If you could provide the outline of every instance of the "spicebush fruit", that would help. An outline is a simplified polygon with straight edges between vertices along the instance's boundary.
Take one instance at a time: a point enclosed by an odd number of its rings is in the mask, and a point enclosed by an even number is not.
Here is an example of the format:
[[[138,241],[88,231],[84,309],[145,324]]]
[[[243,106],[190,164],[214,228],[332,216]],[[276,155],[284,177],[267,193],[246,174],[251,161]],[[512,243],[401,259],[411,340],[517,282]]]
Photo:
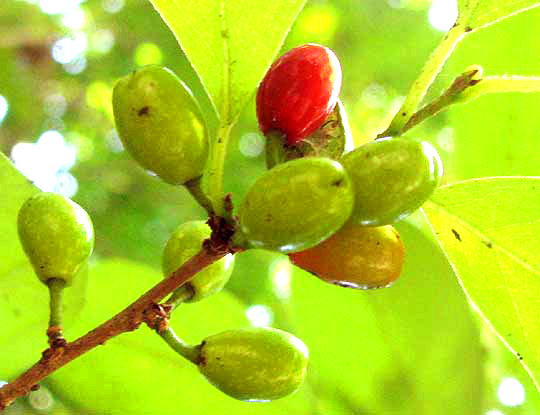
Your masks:
[[[260,177],[250,189],[239,209],[239,221],[241,230],[251,247],[275,250],[285,253],[303,250],[316,245],[331,235],[341,227],[350,216],[354,198],[349,179],[342,166],[338,162],[325,158],[316,158],[312,157],[294,160],[277,166],[270,170]]]
[[[206,338],[201,345],[199,369],[204,376],[215,386],[223,392],[236,399],[250,401],[267,401],[283,397],[297,390],[305,376],[308,360],[308,350],[303,342],[291,334],[277,329],[269,328],[252,328],[227,331]]]
[[[193,256],[198,253],[204,240],[210,237],[211,233],[210,227],[203,221],[192,221],[181,224],[170,237],[164,249],[162,261],[162,267],[165,278],[176,270]],[[225,285],[229,279],[232,273],[234,264],[234,257],[231,253],[227,255],[200,271],[190,280],[184,285],[192,287],[193,295],[187,302],[196,302],[221,290]]]
[[[341,162],[348,173],[352,182],[355,195],[355,203],[351,221],[355,223],[367,226],[379,226],[393,223],[404,218],[417,209],[429,198],[436,188],[443,173],[442,163],[434,147],[426,142],[418,142],[403,138],[387,138],[368,143],[343,156]]]
[[[261,131],[266,135],[272,130],[277,130],[285,136],[289,145],[293,145],[308,136],[320,127],[335,106],[341,86],[341,69],[338,59],[332,51],[324,46],[313,44],[308,44],[294,48],[285,54],[272,64],[259,86],[256,98],[257,117]]]
[[[199,106],[187,86],[170,70],[157,66],[149,66],[136,71],[118,81],[113,90],[113,110],[118,133],[123,144],[132,157],[145,168],[152,171],[169,184],[182,184],[201,175],[208,156],[208,140],[206,128]]]
[[[402,270],[404,261],[404,246],[396,229],[390,225],[379,227],[367,227],[349,222],[341,229],[320,244],[307,250],[290,254],[291,261],[297,266],[314,274],[321,279],[332,284],[359,289],[368,289],[388,286],[398,278]]]
[[[335,107],[324,121],[321,127],[314,132],[308,137],[292,146],[288,144],[283,138],[282,134],[277,131],[272,131],[267,134],[266,147],[266,163],[268,168],[271,168],[278,164],[298,158],[309,157],[326,157],[337,160],[343,155],[344,151],[350,151],[354,149],[354,145],[346,113],[344,108],[339,99]]]
[[[52,278],[61,279],[70,285],[76,273],[92,252],[94,244],[94,234],[91,219],[84,209],[68,198],[55,193],[44,192],[32,196],[22,205],[18,215],[18,233],[23,248],[40,280],[44,282]]]

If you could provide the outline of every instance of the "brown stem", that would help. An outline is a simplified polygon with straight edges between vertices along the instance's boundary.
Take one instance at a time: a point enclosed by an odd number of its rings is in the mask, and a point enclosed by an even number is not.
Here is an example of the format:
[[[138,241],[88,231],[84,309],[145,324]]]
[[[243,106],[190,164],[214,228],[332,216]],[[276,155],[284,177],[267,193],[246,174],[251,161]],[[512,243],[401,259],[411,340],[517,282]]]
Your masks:
[[[473,78],[479,70],[475,70],[464,73],[455,79],[451,86],[439,97],[414,114],[405,125],[399,133],[402,134],[428,118],[433,116],[449,106],[459,101],[459,95],[468,88],[482,81]]]
[[[226,245],[216,246],[209,241],[205,241],[202,250],[168,277],[148,291],[137,300],[111,319],[96,328],[80,338],[61,347],[51,348],[44,351],[40,360],[29,369],[14,380],[0,389],[0,410],[4,409],[12,403],[16,398],[26,395],[33,387],[50,374],[79,356],[98,346],[103,344],[110,339],[120,334],[137,329],[145,319],[148,311],[158,302],[188,280],[203,268],[218,260],[229,252],[230,248]]]

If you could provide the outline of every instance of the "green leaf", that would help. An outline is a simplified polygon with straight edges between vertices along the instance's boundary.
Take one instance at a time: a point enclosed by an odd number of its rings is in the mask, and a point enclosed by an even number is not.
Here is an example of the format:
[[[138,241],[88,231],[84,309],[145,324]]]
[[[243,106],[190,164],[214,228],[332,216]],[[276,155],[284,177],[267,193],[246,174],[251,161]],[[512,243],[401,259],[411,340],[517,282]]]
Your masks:
[[[469,27],[473,30],[487,26],[515,14],[531,9],[540,5],[540,1],[532,0],[492,0],[488,1],[482,0],[458,0],[459,22]]]
[[[220,116],[227,122],[234,121],[252,94],[281,45],[292,23],[304,5],[305,0],[254,0],[250,1],[238,0],[206,0],[175,2],[168,0],[150,0],[174,34],[204,85]]]
[[[466,292],[501,338],[516,355],[522,358],[521,362],[532,377],[537,387],[540,376],[540,322],[538,318],[540,307],[538,298],[540,284],[540,177],[499,177],[464,181],[440,188],[425,208],[429,218]]]
[[[59,398],[79,408],[86,413],[145,415],[154,413],[203,414],[256,414],[294,413],[307,405],[302,391],[291,396],[265,405],[248,404],[233,399],[225,395],[208,383],[195,366],[177,354],[154,332],[144,326],[133,332],[123,334],[112,339],[104,345],[76,359],[50,377],[50,385]],[[118,259],[105,261],[91,269],[92,283],[89,287],[88,305],[76,326],[69,333],[70,337],[80,336],[120,311],[163,278],[158,270],[135,263]],[[188,343],[197,344],[208,335],[230,329],[248,326],[243,306],[228,293],[222,292],[205,301],[179,306],[171,319],[171,323],[178,335]]]
[[[411,218],[396,224],[406,248],[406,261],[403,273],[393,286],[386,289],[362,291],[330,285],[295,267],[292,291],[292,307],[289,311],[292,321],[299,329],[299,335],[310,348],[310,382],[320,400],[327,398],[348,409],[347,413],[376,414],[479,414],[481,410],[483,379],[483,353],[478,334],[478,328],[471,314],[467,301],[454,276],[423,215],[417,214]]]
[[[2,352],[0,360],[0,380],[14,376],[18,372],[38,360],[41,351],[47,347],[46,333],[49,309],[48,291],[45,285],[38,280],[19,243],[17,232],[17,217],[19,208],[27,198],[39,191],[23,176],[19,173],[4,155],[0,152],[0,188],[2,192],[0,199],[0,276],[0,316],[2,323],[0,334],[0,348]],[[84,304],[87,279],[87,269],[83,268],[71,287],[66,288],[65,303],[66,327],[76,318]]]

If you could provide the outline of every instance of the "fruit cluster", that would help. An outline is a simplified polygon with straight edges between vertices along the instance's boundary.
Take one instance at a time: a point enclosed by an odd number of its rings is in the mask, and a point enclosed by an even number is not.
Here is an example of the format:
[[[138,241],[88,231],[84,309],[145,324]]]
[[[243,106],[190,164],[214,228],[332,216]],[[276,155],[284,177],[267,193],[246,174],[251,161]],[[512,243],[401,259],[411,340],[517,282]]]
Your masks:
[[[431,144],[398,137],[377,140],[354,149],[345,111],[338,98],[341,86],[341,67],[333,51],[320,45],[308,44],[290,50],[271,66],[259,87],[256,99],[258,123],[267,138],[266,150],[268,170],[250,188],[234,217],[217,219],[211,203],[199,186],[209,154],[209,138],[201,110],[187,86],[171,70],[156,66],[142,68],[118,81],[113,92],[113,110],[119,136],[126,149],[138,163],[171,185],[185,185],[210,214],[210,222],[197,220],[182,224],[173,232],[163,251],[163,274],[167,278],[200,250],[203,242],[220,232],[207,224],[222,220],[232,230],[229,242],[239,249],[260,248],[286,253],[294,264],[333,284],[364,289],[388,286],[400,275],[404,260],[404,246],[393,225],[420,207],[436,188],[442,173],[441,161]],[[186,346],[167,328],[156,330],[174,349],[194,363],[211,383],[230,396],[243,400],[273,400],[287,395],[299,388],[307,368],[307,348],[298,338],[281,330],[266,328],[233,330],[210,336],[196,346]],[[62,280],[61,288],[69,284],[94,247],[91,220],[81,207],[58,195],[43,193],[29,199],[19,211],[19,232],[21,240],[39,278],[51,288],[51,304],[57,303],[57,288],[51,281]],[[198,273],[174,292],[165,303],[172,311],[182,302],[196,302],[220,291],[228,281],[234,266],[234,254],[229,253]],[[59,318],[51,318],[51,325],[58,323]]]
[[[442,164],[437,152],[429,143],[416,141],[403,137],[390,137],[370,142],[349,152],[350,134],[345,113],[338,98],[342,78],[339,62],[331,50],[317,44],[308,44],[293,49],[281,57],[271,66],[259,87],[256,102],[259,127],[267,137],[267,166],[271,168],[254,184],[240,206],[239,215],[240,229],[251,247],[276,250],[288,254],[293,263],[328,282],[344,286],[367,289],[388,286],[400,275],[404,260],[404,247],[397,231],[392,224],[404,218],[420,207],[435,190],[442,174]]]

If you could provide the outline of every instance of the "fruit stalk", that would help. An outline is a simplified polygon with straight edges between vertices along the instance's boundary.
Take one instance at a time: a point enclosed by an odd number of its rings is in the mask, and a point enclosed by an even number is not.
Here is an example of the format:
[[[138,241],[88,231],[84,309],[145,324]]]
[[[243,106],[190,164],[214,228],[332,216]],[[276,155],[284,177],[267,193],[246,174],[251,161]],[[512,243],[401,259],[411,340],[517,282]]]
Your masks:
[[[214,214],[214,209],[211,201],[208,197],[203,191],[201,187],[201,183],[202,175],[183,184],[192,196],[199,204],[202,207],[206,210],[209,215]]]
[[[181,340],[175,333],[172,328],[168,327],[167,329],[158,333],[162,338],[172,349],[185,358],[194,364],[198,365],[200,361],[200,346],[192,346],[188,345]]]
[[[50,299],[50,313],[49,324],[47,332],[48,340],[49,345],[53,348],[65,342],[63,338],[63,294],[66,283],[64,279],[51,278],[46,283],[49,289]]]
[[[210,246],[206,243],[202,250],[169,276],[148,291],[137,300],[111,319],[74,341],[66,344],[63,348],[45,350],[40,360],[17,378],[0,389],[0,411],[10,405],[16,398],[21,397],[30,392],[31,388],[55,371],[81,355],[106,342],[117,335],[137,329],[145,319],[145,314],[151,307],[207,266],[218,260],[228,253],[228,249],[217,246]]]
[[[185,302],[190,299],[194,295],[194,291],[192,287],[188,284],[184,284],[177,290],[173,292],[173,293],[169,298],[163,305],[170,308],[170,312],[174,311],[179,305]]]

